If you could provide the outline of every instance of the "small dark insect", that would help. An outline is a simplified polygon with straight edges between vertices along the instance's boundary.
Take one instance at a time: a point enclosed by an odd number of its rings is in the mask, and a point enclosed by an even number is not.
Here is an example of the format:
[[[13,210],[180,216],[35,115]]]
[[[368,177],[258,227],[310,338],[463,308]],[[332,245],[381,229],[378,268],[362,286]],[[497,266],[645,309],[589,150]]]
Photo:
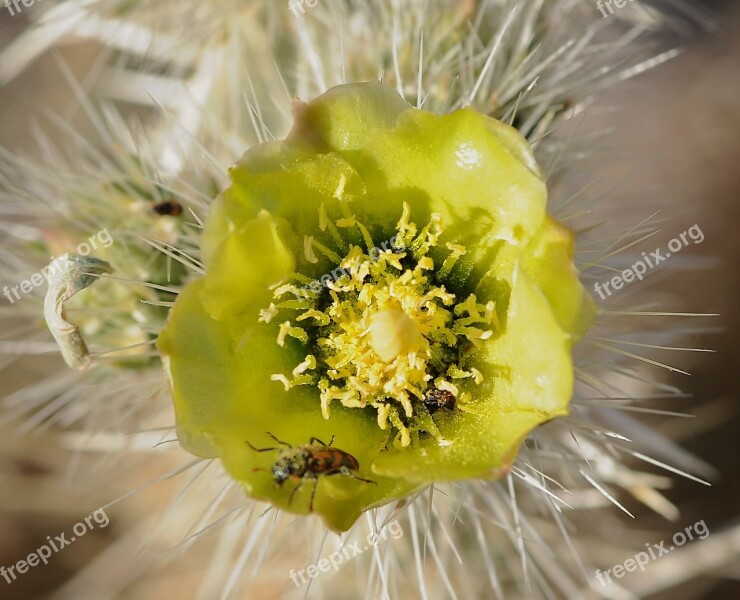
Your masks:
[[[308,445],[293,446],[276,438],[272,433],[266,432],[272,439],[284,448],[277,447],[257,448],[249,442],[245,442],[254,452],[281,451],[280,455],[272,465],[271,469],[275,483],[280,487],[287,479],[298,480],[298,484],[291,492],[289,498],[290,505],[296,492],[301,488],[305,481],[309,479],[315,481],[310,501],[310,511],[313,512],[313,504],[319,476],[341,475],[365,482],[377,485],[377,482],[362,478],[356,475],[359,465],[357,459],[348,453],[332,447],[333,435],[328,445],[317,438],[311,437]],[[254,471],[265,470],[256,467]]]
[[[183,210],[182,205],[177,202],[173,200],[167,200],[154,205],[152,210],[157,214],[161,216],[178,216],[182,214]]]
[[[424,403],[430,414],[432,414],[442,408],[450,410],[454,409],[456,400],[454,395],[451,392],[435,388],[428,392],[424,399]]]

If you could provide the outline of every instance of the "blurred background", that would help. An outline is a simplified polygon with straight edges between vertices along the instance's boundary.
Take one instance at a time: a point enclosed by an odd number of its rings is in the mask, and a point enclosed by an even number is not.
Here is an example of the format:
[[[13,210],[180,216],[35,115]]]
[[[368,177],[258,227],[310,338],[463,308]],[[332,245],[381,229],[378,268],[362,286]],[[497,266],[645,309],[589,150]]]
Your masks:
[[[645,421],[681,442],[690,451],[715,467],[719,475],[710,488],[679,477],[667,495],[683,512],[676,525],[635,504],[629,505],[656,541],[703,518],[712,536],[654,564],[643,576],[624,578],[623,583],[639,597],[680,599],[711,598],[732,600],[740,597],[740,281],[740,2],[731,1],[699,3],[714,15],[717,27],[674,39],[686,50],[677,58],[611,92],[584,121],[584,128],[611,128],[606,150],[593,157],[593,173],[609,191],[602,201],[613,206],[614,218],[635,224],[660,207],[663,233],[641,249],[654,248],[697,223],[705,235],[705,241],[684,251],[685,265],[657,283],[669,309],[720,314],[712,331],[689,335],[687,346],[716,349],[716,354],[671,355],[674,365],[691,373],[691,377],[671,374],[670,381],[691,396],[667,409],[696,415],[691,419],[645,416]],[[110,485],[96,496],[79,494],[65,476],[68,457],[57,452],[53,431],[30,438],[17,436],[12,422],[0,431],[0,565],[10,565],[34,550],[52,532],[68,531],[75,522],[112,498],[143,484],[162,471],[132,455],[129,470],[110,478]],[[136,556],[135,536],[122,533],[147,528],[148,508],[167,497],[174,488],[167,482],[143,492],[110,510],[111,526],[89,533],[43,568],[38,567],[9,586],[0,580],[0,599],[47,598],[91,561],[109,560],[110,577],[126,577],[145,565],[120,562],[121,557]],[[31,123],[49,108],[68,117],[84,134],[90,123],[74,110],[71,91],[60,67],[60,58],[81,80],[98,56],[96,47],[78,43],[64,48],[60,55],[47,53],[12,83],[0,89],[0,144],[13,152],[34,151]],[[45,360],[19,361],[10,378],[0,382],[2,396],[32,380],[45,370]],[[182,566],[136,592],[150,598],[187,590],[180,576],[187,570]],[[23,15],[12,17],[0,8],[0,50],[24,27]],[[85,598],[84,586],[77,586],[70,597]],[[722,545],[709,543],[723,532]]]

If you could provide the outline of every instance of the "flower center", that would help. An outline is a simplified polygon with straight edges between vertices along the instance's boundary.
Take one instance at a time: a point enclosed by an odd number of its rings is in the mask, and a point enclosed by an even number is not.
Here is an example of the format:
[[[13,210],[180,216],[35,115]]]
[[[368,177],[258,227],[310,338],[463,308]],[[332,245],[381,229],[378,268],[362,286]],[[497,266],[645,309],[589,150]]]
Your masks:
[[[424,340],[417,322],[406,314],[401,307],[390,307],[372,315],[370,319],[370,345],[375,353],[386,363],[390,363],[397,357],[402,354],[418,353]]]
[[[317,263],[314,247],[340,266],[330,274],[312,282],[301,274],[294,275],[295,281],[311,283],[302,289],[290,283],[277,286],[273,295],[279,301],[261,312],[260,320],[268,323],[283,310],[294,312],[295,318],[281,322],[277,341],[282,347],[291,336],[308,349],[304,360],[293,370],[292,377],[277,373],[271,378],[284,384],[286,390],[297,385],[314,385],[319,389],[322,414],[328,420],[332,403],[337,401],[347,408],[375,409],[378,425],[382,430],[395,429],[397,446],[405,447],[411,444],[411,432],[422,431],[442,439],[430,415],[438,408],[441,396],[451,400],[446,406],[462,410],[470,395],[460,392],[455,380],[470,379],[479,385],[484,378],[479,370],[468,366],[471,356],[484,339],[491,337],[498,323],[493,300],[481,305],[472,293],[461,301],[442,284],[456,262],[466,251],[464,247],[449,243],[444,246],[450,252],[438,268],[428,253],[438,245],[442,229],[439,216],[435,214],[421,231],[409,221],[410,209],[406,204],[397,226],[397,235],[379,249],[375,246],[366,228],[354,218],[344,218],[335,222],[335,234],[343,227],[359,227],[368,250],[366,254],[359,246],[351,245],[343,260],[331,249],[307,237],[306,259]],[[291,292],[297,300],[280,301]],[[325,217],[322,229],[329,228]]]

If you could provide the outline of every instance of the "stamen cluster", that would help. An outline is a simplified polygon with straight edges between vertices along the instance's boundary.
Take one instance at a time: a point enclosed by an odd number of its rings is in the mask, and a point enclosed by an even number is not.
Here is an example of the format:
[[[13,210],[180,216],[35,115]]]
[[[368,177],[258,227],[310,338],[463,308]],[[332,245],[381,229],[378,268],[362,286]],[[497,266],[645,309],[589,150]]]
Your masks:
[[[330,419],[332,402],[339,401],[344,407],[363,409],[369,406],[377,411],[377,424],[383,430],[397,430],[396,444],[406,448],[411,442],[410,430],[422,430],[441,438],[424,404],[425,396],[434,389],[451,393],[462,411],[468,395],[460,391],[454,380],[472,378],[478,385],[484,380],[480,370],[466,366],[480,342],[491,337],[498,325],[494,301],[480,304],[473,293],[461,301],[443,282],[459,257],[467,252],[463,246],[449,243],[445,245],[450,254],[438,267],[428,252],[439,244],[442,231],[439,215],[433,214],[429,222],[421,231],[409,220],[410,210],[407,204],[397,225],[397,238],[406,250],[384,249],[374,257],[368,253],[375,247],[367,229],[353,217],[336,220],[336,227],[359,227],[367,246],[367,252],[353,244],[339,264],[344,274],[340,279],[328,282],[324,291],[304,299],[279,302],[262,311],[261,320],[269,322],[283,310],[294,310],[296,317],[281,322],[277,342],[283,347],[288,337],[295,338],[310,350],[293,371],[291,379],[284,374],[273,374],[272,379],[283,383],[287,391],[295,385],[317,385],[320,392],[320,407],[324,418]],[[339,257],[331,249],[311,239],[307,245],[307,258],[311,258],[313,247],[330,258]],[[295,285],[288,283],[277,287],[274,294],[278,302],[283,295],[295,292]],[[293,277],[300,282],[305,276],[296,273]]]

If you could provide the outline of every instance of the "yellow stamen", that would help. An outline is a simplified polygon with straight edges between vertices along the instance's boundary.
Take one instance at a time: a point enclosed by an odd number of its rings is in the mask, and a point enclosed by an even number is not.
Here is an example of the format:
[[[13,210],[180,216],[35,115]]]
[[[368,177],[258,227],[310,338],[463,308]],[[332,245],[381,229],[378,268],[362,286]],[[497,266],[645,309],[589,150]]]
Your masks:
[[[270,323],[273,318],[279,314],[279,310],[277,308],[274,303],[271,303],[267,309],[260,309],[258,322]]]
[[[314,264],[318,262],[318,259],[315,254],[312,245],[314,240],[312,236],[304,236],[304,253],[306,260],[310,263]]]
[[[499,325],[494,303],[479,304],[473,293],[460,301],[442,285],[436,285],[441,273],[449,273],[458,258],[467,252],[463,246],[446,243],[451,253],[437,270],[428,250],[437,245],[442,232],[441,217],[435,214],[421,231],[411,222],[409,205],[405,203],[396,238],[408,248],[406,252],[381,251],[378,257],[369,255],[374,246],[368,229],[342,205],[343,218],[331,222],[323,206],[319,209],[319,229],[338,232],[338,228],[358,227],[368,249],[350,245],[342,260],[336,252],[310,237],[306,238],[304,248],[307,260],[313,262],[315,248],[348,273],[327,283],[328,292],[270,306],[259,313],[262,321],[269,323],[281,309],[297,311],[292,321],[305,323],[305,329],[286,321],[280,324],[277,342],[283,346],[287,337],[293,337],[308,345],[312,352],[293,370],[293,380],[277,373],[273,378],[289,389],[297,385],[314,385],[318,387],[322,415],[329,420],[331,403],[338,400],[347,409],[375,409],[379,428],[396,430],[396,446],[407,447],[412,441],[412,432],[424,431],[443,441],[432,417],[424,407],[425,397],[433,387],[451,393],[462,405],[470,399],[464,386],[483,383],[483,375],[475,368],[465,369],[465,354],[493,335]],[[276,297],[297,290],[294,284],[281,284],[275,291]]]

